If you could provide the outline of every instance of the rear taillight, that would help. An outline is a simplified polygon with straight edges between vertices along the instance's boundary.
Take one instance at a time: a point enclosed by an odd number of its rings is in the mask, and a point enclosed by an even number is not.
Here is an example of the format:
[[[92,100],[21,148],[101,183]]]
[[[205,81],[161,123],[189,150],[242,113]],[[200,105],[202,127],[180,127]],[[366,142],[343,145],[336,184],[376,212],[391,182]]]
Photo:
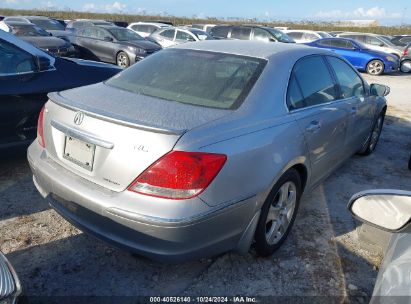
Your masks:
[[[128,190],[146,195],[164,198],[175,199],[186,199],[194,197],[198,195],[207,188],[222,168],[227,159],[226,155],[209,153],[194,152],[172,151],[162,157],[147,169],[129,186]]]
[[[410,48],[406,47],[403,52],[403,56],[408,56],[409,50],[409,49]]]
[[[45,107],[43,106],[40,112],[38,120],[37,131],[37,139],[40,145],[44,148],[45,148],[44,131],[44,121],[43,123],[44,117],[44,113]]]

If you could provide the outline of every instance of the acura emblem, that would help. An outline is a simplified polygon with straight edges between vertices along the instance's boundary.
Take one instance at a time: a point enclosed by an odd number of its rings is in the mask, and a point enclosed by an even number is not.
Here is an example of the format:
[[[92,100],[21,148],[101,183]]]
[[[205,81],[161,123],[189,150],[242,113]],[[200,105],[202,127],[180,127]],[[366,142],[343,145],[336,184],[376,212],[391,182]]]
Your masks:
[[[80,125],[83,121],[84,117],[84,113],[80,112],[77,112],[75,115],[74,120],[74,122],[76,125]]]

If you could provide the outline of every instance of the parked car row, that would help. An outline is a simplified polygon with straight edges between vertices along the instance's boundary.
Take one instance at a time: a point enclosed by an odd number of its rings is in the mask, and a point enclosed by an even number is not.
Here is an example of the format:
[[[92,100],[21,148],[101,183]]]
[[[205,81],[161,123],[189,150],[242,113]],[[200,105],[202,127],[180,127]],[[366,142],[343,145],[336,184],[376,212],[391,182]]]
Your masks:
[[[0,114],[0,120],[2,124],[0,135],[0,150],[17,146],[26,146],[32,142],[37,133],[37,120],[40,110],[46,101],[48,92],[58,91],[100,82],[118,73],[121,69],[116,66],[92,61],[88,61],[71,58],[54,57],[49,53],[43,51],[9,33],[0,30],[0,75],[1,79],[0,96],[2,107]]]
[[[384,35],[361,33],[333,32],[302,30],[253,25],[235,25],[195,24],[178,28],[169,22],[159,21],[150,21],[131,23],[113,21],[86,19],[79,19],[67,21],[38,16],[13,16],[5,17],[0,26],[4,31],[4,24],[8,30],[23,38],[22,30],[15,30],[19,27],[31,27],[30,38],[23,39],[57,56],[66,56],[97,60],[116,64],[124,68],[146,57],[159,49],[183,43],[214,39],[245,40],[255,40],[268,42],[301,43],[316,47],[327,48],[342,55],[361,71],[376,75],[397,71],[411,72],[411,62],[409,58],[409,47],[406,43],[411,39],[409,35],[391,37]],[[116,28],[122,28],[117,32],[123,34],[120,39],[110,32],[109,27],[112,31]],[[58,38],[65,40],[66,42],[45,38],[46,32]],[[136,36],[124,30],[127,24],[127,30],[134,31]],[[336,38],[348,38],[353,40],[345,40]],[[148,42],[154,42],[157,46],[153,46]],[[135,46],[137,40],[139,47]]]

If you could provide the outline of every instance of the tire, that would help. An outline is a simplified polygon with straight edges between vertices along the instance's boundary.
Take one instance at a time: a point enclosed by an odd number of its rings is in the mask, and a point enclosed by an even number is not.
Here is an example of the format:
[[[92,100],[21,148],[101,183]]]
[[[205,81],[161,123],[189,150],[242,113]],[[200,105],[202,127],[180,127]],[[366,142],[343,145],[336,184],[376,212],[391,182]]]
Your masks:
[[[366,142],[360,152],[357,153],[360,155],[367,156],[374,152],[379,140],[381,133],[384,121],[385,115],[384,113],[381,113],[376,120],[368,137]]]
[[[294,169],[290,169],[284,174],[274,186],[262,207],[260,218],[255,231],[255,248],[258,255],[264,257],[272,255],[283,243],[287,237],[290,230],[294,222],[297,213],[302,191],[302,184],[300,174]]]
[[[400,68],[401,72],[406,73],[410,73],[411,71],[411,60],[410,60],[406,59],[408,60],[403,60],[401,63]]]
[[[117,54],[116,58],[116,62],[118,66],[122,68],[126,68],[130,66],[130,60],[128,56],[125,52],[121,51]]]
[[[384,70],[384,63],[380,60],[372,60],[367,64],[366,69],[367,73],[371,75],[379,75],[383,74]]]

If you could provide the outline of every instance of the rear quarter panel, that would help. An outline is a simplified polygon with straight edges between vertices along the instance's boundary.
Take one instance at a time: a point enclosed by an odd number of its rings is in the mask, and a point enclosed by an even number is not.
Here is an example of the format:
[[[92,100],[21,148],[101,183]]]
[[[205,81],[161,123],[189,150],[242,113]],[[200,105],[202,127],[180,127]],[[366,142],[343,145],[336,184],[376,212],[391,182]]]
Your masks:
[[[304,138],[297,124],[290,116],[285,119],[280,119],[273,125],[261,130],[237,136],[233,138],[200,148],[199,151],[218,153],[222,153],[227,155],[227,161],[222,170],[212,183],[200,197],[208,204],[212,206],[223,204],[230,204],[244,200],[251,197],[256,197],[255,202],[255,210],[259,209],[273,186],[283,173],[295,164],[300,163],[304,164],[308,167],[309,160],[306,157],[306,147]]]

